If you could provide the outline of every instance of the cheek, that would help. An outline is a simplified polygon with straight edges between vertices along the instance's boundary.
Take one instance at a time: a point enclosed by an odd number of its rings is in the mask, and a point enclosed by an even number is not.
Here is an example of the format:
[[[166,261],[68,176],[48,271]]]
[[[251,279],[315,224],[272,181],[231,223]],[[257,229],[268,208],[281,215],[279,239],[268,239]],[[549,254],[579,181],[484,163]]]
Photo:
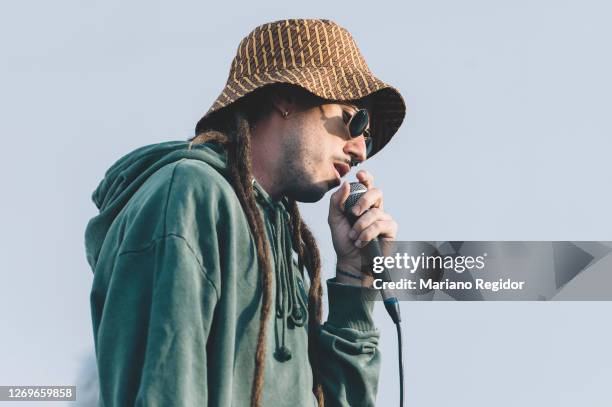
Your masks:
[[[306,149],[307,153],[308,161],[310,161],[314,164],[319,165],[325,159],[327,155],[328,145],[326,142],[325,136],[326,136],[320,128],[314,126],[310,128],[304,141],[306,145]]]
[[[312,174],[319,173],[324,166],[325,157],[325,153],[324,146],[322,146],[320,142],[313,140],[308,142],[305,149],[305,154],[303,163],[305,172]]]
[[[338,151],[342,151],[342,146],[336,145],[336,137],[329,133],[328,129],[324,125],[323,121],[313,118],[309,125],[304,127],[305,132],[303,133],[304,139],[303,141],[306,153],[305,158],[305,163],[310,173],[318,173],[328,175],[327,173],[332,171],[330,168],[333,157],[338,155]]]

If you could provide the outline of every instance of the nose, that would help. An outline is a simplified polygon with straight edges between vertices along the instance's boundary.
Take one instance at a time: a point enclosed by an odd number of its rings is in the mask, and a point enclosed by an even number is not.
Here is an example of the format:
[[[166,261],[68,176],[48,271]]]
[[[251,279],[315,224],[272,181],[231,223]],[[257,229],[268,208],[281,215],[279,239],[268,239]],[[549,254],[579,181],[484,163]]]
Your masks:
[[[343,149],[344,153],[350,155],[352,161],[351,165],[355,165],[355,163],[360,163],[366,160],[367,156],[367,152],[365,140],[364,136],[360,136],[347,140]]]

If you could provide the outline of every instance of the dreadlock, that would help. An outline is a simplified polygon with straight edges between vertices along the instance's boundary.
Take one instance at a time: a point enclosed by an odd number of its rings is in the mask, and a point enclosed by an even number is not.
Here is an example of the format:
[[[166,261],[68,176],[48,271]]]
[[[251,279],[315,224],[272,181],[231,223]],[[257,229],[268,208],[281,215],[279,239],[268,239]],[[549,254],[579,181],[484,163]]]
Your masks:
[[[250,157],[251,141],[249,120],[238,108],[231,112],[226,112],[225,120],[233,124],[229,130],[205,129],[191,139],[189,146],[210,142],[215,142],[225,146],[228,154],[228,165],[230,172],[230,181],[237,195],[246,217],[256,245],[259,268],[263,270],[262,281],[263,290],[262,307],[255,359],[254,379],[251,391],[251,407],[260,407],[264,382],[264,373],[266,349],[267,323],[271,308],[273,271],[267,255],[269,248],[262,219],[254,198],[252,180],[252,169]],[[299,268],[302,272],[305,266],[309,276],[310,286],[308,297],[308,349],[313,377],[313,392],[320,407],[324,407],[324,400],[320,374],[316,335],[322,320],[322,303],[321,268],[319,251],[314,237],[302,219],[296,201],[290,200],[291,231],[293,247],[297,252]]]

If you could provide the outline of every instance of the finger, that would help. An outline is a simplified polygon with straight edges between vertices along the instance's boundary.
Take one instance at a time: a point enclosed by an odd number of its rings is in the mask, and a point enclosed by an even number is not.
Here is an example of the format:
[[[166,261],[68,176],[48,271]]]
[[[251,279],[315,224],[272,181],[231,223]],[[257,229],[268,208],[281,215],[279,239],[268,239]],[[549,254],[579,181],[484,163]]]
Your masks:
[[[377,188],[371,188],[362,195],[352,209],[353,213],[357,216],[359,216],[367,210],[374,207],[382,208],[383,200],[383,195],[381,190]]]
[[[365,170],[361,170],[357,172],[356,176],[359,181],[369,189],[373,187],[373,181],[374,179],[372,174]]]
[[[349,233],[349,238],[354,239],[364,230],[372,224],[380,220],[390,220],[393,218],[388,214],[378,208],[372,208],[366,212],[361,216],[357,220]]]
[[[391,240],[395,239],[396,234],[397,230],[397,223],[393,220],[379,220],[369,226],[359,234],[357,240],[355,240],[354,245],[358,247],[362,247],[366,243],[378,238],[386,240]]]
[[[331,195],[330,200],[330,206],[329,211],[330,215],[333,214],[338,214],[338,212],[343,213],[344,209],[344,204],[349,195],[350,191],[350,187],[348,182],[343,182],[339,188]]]

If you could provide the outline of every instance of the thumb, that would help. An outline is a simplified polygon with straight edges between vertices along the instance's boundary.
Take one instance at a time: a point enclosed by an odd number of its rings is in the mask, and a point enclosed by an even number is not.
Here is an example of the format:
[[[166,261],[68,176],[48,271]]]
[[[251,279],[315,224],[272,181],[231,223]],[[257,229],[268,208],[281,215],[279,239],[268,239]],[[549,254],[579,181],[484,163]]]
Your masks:
[[[344,204],[350,193],[350,188],[349,183],[345,181],[331,196],[330,201],[330,205],[329,212],[330,216],[343,216],[344,208]]]

